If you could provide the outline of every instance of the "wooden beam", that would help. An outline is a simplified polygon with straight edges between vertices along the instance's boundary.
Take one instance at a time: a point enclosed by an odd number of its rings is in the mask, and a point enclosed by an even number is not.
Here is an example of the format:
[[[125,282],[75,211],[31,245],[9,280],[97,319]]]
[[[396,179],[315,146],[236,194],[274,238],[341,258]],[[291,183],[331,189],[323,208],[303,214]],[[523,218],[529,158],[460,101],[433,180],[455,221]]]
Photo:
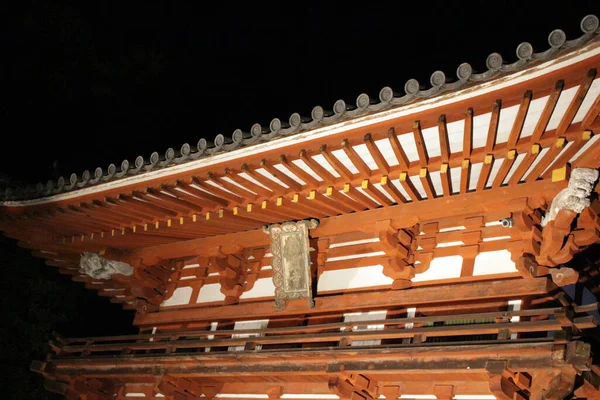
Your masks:
[[[383,193],[375,187],[371,183],[367,178],[362,181],[361,187],[363,191],[373,198],[380,204],[384,206],[389,206],[394,203]]]
[[[546,104],[540,117],[532,134],[531,141],[532,144],[536,144],[541,138],[544,133],[558,101],[564,86],[564,81],[559,79],[556,83],[554,88],[550,94]]]
[[[239,205],[243,203],[244,199],[236,194],[230,192],[217,185],[209,184],[202,181],[198,178],[194,177],[192,179],[192,183],[199,188],[209,193],[214,197],[221,198],[227,200],[229,205]]]
[[[552,175],[552,170],[559,168],[569,163],[572,158],[576,155],[579,150],[581,150],[592,137],[592,131],[586,130],[581,133],[581,135],[571,142],[570,146],[564,149],[560,154],[543,174],[542,177],[544,178],[548,178]]]
[[[508,182],[509,185],[513,185],[519,183],[523,178],[525,174],[535,160],[538,156],[540,151],[540,146],[537,144],[533,144],[530,150],[525,157],[521,162],[511,177]]]
[[[528,183],[536,181],[550,164],[555,160],[563,149],[565,145],[565,139],[559,136],[556,140],[553,146],[552,145],[543,157],[540,162],[538,162],[528,175],[526,179]]]
[[[211,172],[210,171],[207,175],[208,180],[217,185],[234,194],[239,197],[245,201],[255,201],[258,199],[258,195],[252,192],[248,189],[244,187],[241,187],[222,178]]]
[[[415,187],[410,178],[406,172],[401,172],[399,177],[399,181],[401,185],[407,193],[413,202],[419,201],[423,199],[422,198],[420,194]]]
[[[486,143],[485,149],[485,153],[489,154],[493,152],[495,144],[499,121],[500,113],[502,105],[501,100],[496,100],[492,108],[491,116]]]
[[[413,135],[417,149],[419,157],[419,165],[422,167],[426,167],[429,161],[428,153],[426,147],[425,141],[424,141],[421,129],[420,121],[415,121],[413,125]]]
[[[485,188],[490,175],[491,169],[494,162],[494,158],[492,154],[488,154],[485,158],[480,173],[476,189],[476,191],[483,191]]]
[[[246,164],[242,164],[241,168],[243,173],[255,180],[258,184],[240,174],[235,174],[230,168],[226,168],[224,172],[228,178],[260,196],[267,197],[272,196],[275,192],[274,188],[278,189],[277,193],[283,192],[284,187],[258,173]]]
[[[373,158],[379,169],[381,173],[387,174],[389,171],[389,165],[385,159],[385,158],[373,140],[371,134],[367,134],[364,138],[365,144],[369,152]]]
[[[532,99],[532,91],[529,90],[525,92],[516,116],[508,139],[507,146],[508,150],[514,149],[520,137],[523,126],[526,118],[530,103]]]
[[[310,174],[306,172],[302,169],[292,162],[287,160],[287,159],[284,155],[280,155],[280,163],[293,173],[293,174],[299,178],[309,186],[318,187],[320,182],[314,177]]]
[[[310,232],[312,237],[332,236],[344,233],[363,230],[367,224],[376,221],[392,220],[398,229],[410,228],[420,221],[429,221],[452,216],[464,215],[487,212],[492,208],[499,212],[503,210],[510,212],[509,204],[510,200],[528,197],[533,200],[544,198],[552,198],[565,187],[566,181],[552,182],[548,180],[540,180],[527,185],[504,186],[499,188],[477,192],[455,195],[450,198],[441,198],[425,201],[416,201],[395,206],[384,207],[340,216],[321,219],[319,227]],[[221,245],[226,246],[235,244],[244,247],[252,247],[269,245],[268,236],[259,230],[235,233],[137,249],[132,251],[128,256],[132,258],[156,258],[168,259],[199,255],[206,249]],[[354,190],[349,189],[349,193],[353,194]]]
[[[471,164],[469,159],[465,159],[462,163],[461,170],[460,193],[463,194],[468,192],[468,188],[470,180],[471,168]]]
[[[322,145],[320,149],[320,153],[325,159],[337,172],[341,177],[351,182],[354,176],[344,164],[335,156],[331,152],[327,147],[327,145]]]
[[[429,172],[426,168],[421,168],[419,175],[420,180],[425,191],[428,200],[429,199],[435,199],[436,195],[435,190],[433,186]]]
[[[347,138],[342,141],[342,149],[346,154],[352,163],[359,172],[363,177],[367,177],[371,175],[372,171],[354,149]]]
[[[441,155],[441,159],[442,163],[449,163],[450,151],[449,142],[446,121],[446,117],[443,113],[438,119],[438,127],[439,139]]]
[[[382,188],[392,197],[397,204],[406,203],[407,201],[405,197],[402,194],[396,187],[389,179],[388,176],[383,176],[381,179],[380,183]]]
[[[388,130],[388,139],[390,142],[393,152],[399,163],[400,167],[403,171],[407,171],[409,167],[410,163],[401,145],[393,127]]]
[[[206,191],[200,189],[194,186],[194,179],[190,179],[186,181],[180,180],[175,183],[175,187],[180,189],[192,196],[200,199],[209,203],[214,206],[219,206],[224,207],[229,205],[228,200],[221,198],[210,193]]]
[[[504,181],[514,162],[516,158],[516,150],[509,150],[500,167],[492,184],[492,188],[500,187]]]
[[[427,287],[398,291],[390,291],[366,292],[319,297],[315,298],[315,308],[310,308],[305,304],[291,303],[279,314],[283,316],[303,314],[307,315],[328,312],[343,312],[349,309],[357,310],[371,310],[396,306],[413,306],[461,301],[484,300],[502,298],[518,298],[535,295],[542,295],[546,294],[555,287],[548,278],[533,278],[486,282],[480,282],[442,286],[433,291]],[[138,314],[134,320],[134,324],[140,326],[156,326],[162,324],[220,320],[253,319],[268,318],[273,315],[273,304],[272,300],[210,308],[193,308],[182,310],[162,310],[156,313]]]
[[[473,136],[473,109],[469,108],[465,114],[463,138],[463,160],[471,157],[472,146]]]
[[[579,87],[575,96],[571,102],[559,124],[555,132],[555,136],[558,137],[564,135],[571,124],[586,96],[588,91],[596,76],[596,67],[589,70],[580,86]]]
[[[352,199],[352,198],[341,193],[336,189],[332,186],[327,188],[326,195],[332,200],[341,204],[349,208],[353,211],[363,211],[366,207],[358,202]]]
[[[440,177],[442,185],[443,196],[450,196],[452,195],[452,191],[451,172],[448,164],[442,164],[442,166],[440,170]]]
[[[299,158],[326,183],[330,184],[334,182],[336,178],[334,175],[321,165],[314,160],[306,151],[307,150],[302,149],[299,154]]]
[[[379,207],[379,204],[355,188],[350,184],[344,184],[344,193],[351,198],[359,203],[365,207],[369,209],[374,209]]]
[[[302,185],[294,179],[278,169],[271,165],[267,160],[263,159],[260,164],[262,168],[263,168],[270,174],[274,177],[282,182],[289,187],[292,191],[302,191]]]

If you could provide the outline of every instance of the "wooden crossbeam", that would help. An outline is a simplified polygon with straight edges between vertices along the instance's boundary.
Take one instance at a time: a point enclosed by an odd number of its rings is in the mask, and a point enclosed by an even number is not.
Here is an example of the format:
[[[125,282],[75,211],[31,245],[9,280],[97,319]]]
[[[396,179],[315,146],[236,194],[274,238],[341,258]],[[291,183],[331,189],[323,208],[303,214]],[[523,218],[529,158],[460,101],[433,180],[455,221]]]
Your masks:
[[[311,186],[318,186],[320,182],[314,177],[292,162],[287,160],[287,159],[284,155],[280,155],[280,163],[296,176],[302,180],[302,181]]]
[[[358,154],[348,140],[347,138],[342,141],[342,149],[355,167],[359,172],[363,176],[367,176],[367,177],[371,175],[372,171]]]
[[[421,196],[410,179],[410,178],[406,172],[402,172],[401,174],[400,172],[399,180],[401,185],[407,193],[413,202],[422,200]]]
[[[362,181],[361,187],[363,191],[373,198],[380,204],[385,206],[389,206],[394,203],[384,194],[373,185],[367,178]]]
[[[167,193],[195,206],[203,210],[214,207],[219,205],[211,201],[199,198],[188,193],[183,191],[174,189],[174,188],[167,185],[161,185],[160,190],[165,193]]]
[[[173,217],[177,216],[177,212],[148,202],[137,198],[131,195],[122,194],[118,196],[118,200],[127,203],[133,207],[138,209],[145,210],[155,215],[162,216],[162,217],[167,216]]]
[[[341,193],[336,189],[332,185],[326,189],[326,195],[331,199],[347,207],[353,211],[363,211],[366,207],[358,202],[347,196]]]
[[[401,145],[393,127],[388,130],[388,139],[390,143],[395,156],[399,163],[401,169],[404,171],[408,170],[410,164],[408,159]]]
[[[493,155],[489,154],[485,156],[481,171],[480,172],[476,189],[477,191],[481,191],[485,188],[490,175],[491,169],[493,165],[494,161]]]
[[[257,194],[252,192],[244,187],[241,187],[226,180],[222,178],[211,172],[207,174],[208,181],[209,181],[226,190],[232,193],[245,201],[253,201],[257,200],[258,196]]]
[[[582,129],[589,129],[594,123],[600,115],[600,95],[598,95],[595,100],[593,104],[588,111],[584,117],[581,123]]]
[[[516,157],[516,150],[509,150],[500,167],[492,184],[492,188],[495,188],[501,186],[515,161]]]
[[[318,163],[303,149],[299,154],[299,158],[313,171],[324,181],[328,183],[332,183],[335,181],[336,177],[324,167]]]
[[[249,168],[248,167],[245,171],[243,167],[248,165],[243,163],[242,167],[242,171],[249,176],[255,180],[260,184],[253,182],[248,178],[241,175],[236,175],[231,169],[227,168],[225,169],[224,173],[226,177],[239,184],[247,190],[255,193],[260,196],[267,197],[273,195],[273,190],[270,186],[274,186],[274,182],[267,179],[260,174],[256,173],[253,169]]]
[[[389,171],[389,165],[385,159],[385,158],[373,140],[371,134],[366,134],[364,137],[364,141],[366,146],[368,150],[375,162],[381,172],[387,174]]]
[[[583,102],[592,83],[596,76],[596,69],[594,68],[589,70],[580,86],[579,87],[575,96],[571,102],[565,113],[562,118],[555,132],[555,136],[558,137],[564,135],[571,124],[580,107]]]
[[[175,183],[175,187],[181,189],[186,193],[194,197],[199,199],[203,202],[208,202],[212,206],[228,206],[229,202],[227,199],[221,198],[210,193],[206,191],[200,189],[194,186],[197,179],[190,179],[185,181],[183,180],[179,180]],[[191,199],[187,198],[188,201],[192,201]],[[188,196],[182,195],[186,198]],[[203,203],[198,204],[202,205]]]
[[[563,149],[565,145],[565,138],[558,138],[553,145],[549,149],[538,164],[533,168],[526,178],[526,182],[532,182],[538,179],[545,170],[557,157]]]
[[[519,183],[523,178],[525,174],[530,167],[538,156],[540,152],[540,146],[537,144],[533,144],[530,150],[525,157],[521,162],[511,177],[508,182],[509,185],[513,185]]]
[[[473,109],[469,108],[465,114],[463,138],[463,159],[467,159],[471,157],[471,153],[473,146],[472,147],[473,137]]]
[[[280,183],[274,180],[268,178],[262,174],[257,171],[245,162],[242,166],[242,171],[244,172],[253,179],[262,185],[272,190],[271,194],[281,188],[286,189],[290,186],[284,182]],[[276,188],[271,189],[274,185]]]
[[[206,183],[202,181],[197,177],[193,177],[192,180],[193,184],[203,190],[209,193],[215,197],[222,198],[226,200],[232,204],[241,204],[244,202],[244,198],[241,197],[234,193],[232,193],[219,186]]]
[[[336,157],[335,157],[327,147],[327,145],[321,145],[320,152],[328,163],[337,171],[340,176],[349,181],[353,181],[352,180],[354,176],[344,164]]]
[[[492,107],[491,116],[485,147],[485,153],[489,154],[493,152],[496,140],[500,114],[501,110],[502,104],[501,100],[497,100]]]
[[[101,202],[97,200],[93,200],[92,203],[94,205],[99,209],[103,209],[110,215],[112,214],[124,219],[126,221],[130,221],[131,223],[138,224],[150,221],[154,218],[151,217],[147,218],[141,218],[136,215],[132,215],[132,214],[114,205],[110,205],[106,202]]]
[[[524,95],[520,105],[508,139],[507,145],[508,149],[514,149],[520,137],[523,126],[526,118],[530,103],[532,99],[532,91],[527,90]]]
[[[381,186],[394,200],[398,204],[405,203],[408,201],[390,180],[387,176],[383,176],[380,182]]]
[[[569,146],[562,151],[559,156],[542,175],[543,178],[547,178],[551,177],[552,170],[559,168],[565,165],[576,155],[578,151],[582,149],[591,138],[592,136],[592,131],[587,130],[582,132],[582,134],[573,141],[570,146]]]
[[[446,117],[443,113],[438,119],[438,127],[439,139],[441,155],[441,159],[442,163],[449,163],[450,151],[449,143],[446,120]]]
[[[429,157],[423,137],[421,129],[420,121],[415,121],[413,125],[413,135],[417,149],[419,157],[419,165],[422,167],[426,167],[429,161]]]
[[[203,208],[198,206],[195,204],[171,195],[171,196],[161,192],[162,191],[150,188],[146,190],[149,194],[157,198],[162,202],[169,205],[171,207],[176,207],[181,210],[189,212],[189,211],[202,212]],[[148,200],[149,195],[144,197]]]
[[[549,96],[549,97],[537,123],[532,134],[531,143],[538,143],[542,136],[546,131],[547,126],[551,118],[564,86],[564,81],[559,79],[556,83],[554,88]]]
[[[462,194],[467,193],[470,180],[471,168],[471,164],[469,159],[465,159],[462,163],[461,168],[460,192]]]
[[[447,164],[442,164],[440,171],[440,179],[441,179],[443,195],[446,196],[451,196],[452,194],[451,171],[448,164],[446,163]]]
[[[277,207],[281,207],[290,208],[295,211],[306,216],[321,218],[326,216],[327,214],[321,210],[315,209],[314,207],[310,207],[305,204],[293,199],[298,199],[301,197],[297,194],[295,194],[289,199],[281,196],[277,198],[276,203]]]
[[[425,191],[428,200],[429,199],[434,199],[436,196],[435,190],[428,170],[426,169],[428,168],[421,168],[419,175],[419,178]]]
[[[262,211],[273,215],[279,218],[280,220],[285,221],[299,219],[304,218],[306,215],[295,210],[289,208],[277,207],[276,203],[265,200],[261,202],[260,207]]]
[[[153,221],[158,218],[150,213],[146,213],[134,207],[127,203],[123,202],[116,198],[112,198],[108,197],[110,198],[105,198],[105,202],[110,205],[118,206],[121,212],[141,218],[144,220]]]
[[[388,308],[398,305],[405,307],[413,305],[439,304],[446,302],[475,300],[482,301],[490,299],[507,298],[519,298],[534,295],[544,295],[550,291],[554,285],[547,278],[533,278],[531,279],[514,279],[502,281],[484,282],[474,282],[443,286],[434,291],[427,287],[413,289],[406,291],[380,291],[335,295],[315,299],[315,307],[310,309],[301,304],[289,304],[284,311],[280,311],[281,315],[312,314],[327,312],[342,312],[349,308],[356,310],[365,310],[383,308]],[[155,326],[167,323],[176,323],[208,321],[232,319],[257,319],[271,316],[273,308],[272,300],[214,308],[175,310],[164,310],[157,313],[137,314],[133,323],[140,326]]]
[[[337,203],[331,199],[323,195],[315,190],[311,190],[309,196],[309,200],[317,205],[317,206],[322,208],[331,215],[336,215],[349,212],[352,210],[346,206],[342,204]]]
[[[351,198],[360,204],[369,209],[373,209],[379,207],[378,203],[359,191],[350,184],[344,184],[344,193]]]
[[[302,191],[302,185],[294,179],[283,172],[279,170],[269,163],[267,160],[263,159],[260,164],[262,168],[263,168],[271,175],[275,178],[282,182],[293,191]]]

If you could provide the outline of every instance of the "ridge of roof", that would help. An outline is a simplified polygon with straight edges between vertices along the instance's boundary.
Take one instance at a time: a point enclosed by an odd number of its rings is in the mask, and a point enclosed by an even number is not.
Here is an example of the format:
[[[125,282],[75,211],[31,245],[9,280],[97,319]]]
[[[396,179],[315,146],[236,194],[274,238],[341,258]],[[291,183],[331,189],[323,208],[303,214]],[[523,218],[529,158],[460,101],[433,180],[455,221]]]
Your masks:
[[[549,48],[540,52],[534,52],[532,44],[524,41],[516,47],[517,61],[506,65],[500,53],[491,53],[486,60],[487,70],[481,73],[475,73],[469,63],[461,63],[456,70],[457,80],[451,81],[442,70],[434,71],[430,78],[430,87],[423,89],[416,79],[409,79],[404,86],[405,95],[400,95],[388,87],[381,88],[378,99],[373,99],[363,92],[358,96],[355,104],[348,104],[343,100],[337,100],[330,111],[316,105],[312,110],[310,117],[304,117],[297,113],[293,113],[286,122],[275,117],[266,128],[256,122],[248,132],[236,129],[229,138],[220,133],[212,140],[201,138],[194,147],[187,143],[183,144],[179,151],[169,148],[161,158],[158,152],[153,152],[147,160],[141,154],[131,163],[126,159],[118,166],[111,164],[104,170],[98,166],[93,173],[86,169],[79,177],[75,172],[71,174],[67,180],[62,176],[56,181],[49,180],[46,184],[40,183],[33,185],[0,188],[0,201],[21,200],[41,198],[156,170],[211,156],[215,154],[253,145],[306,131],[317,127],[331,124],[362,115],[401,106],[444,93],[461,89],[470,84],[477,84],[489,81],[499,76],[509,74],[550,59],[561,53],[581,47],[600,34],[600,21],[596,15],[590,14],[581,19],[580,26],[583,34],[575,39],[567,40],[565,32],[560,29],[553,30],[548,37]]]

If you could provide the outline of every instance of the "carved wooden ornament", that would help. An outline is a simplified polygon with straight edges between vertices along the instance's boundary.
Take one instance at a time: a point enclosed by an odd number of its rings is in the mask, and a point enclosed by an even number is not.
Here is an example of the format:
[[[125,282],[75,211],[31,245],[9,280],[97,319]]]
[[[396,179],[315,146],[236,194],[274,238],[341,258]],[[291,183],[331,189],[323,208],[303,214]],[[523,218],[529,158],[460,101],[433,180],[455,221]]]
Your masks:
[[[313,308],[311,273],[310,269],[311,263],[309,254],[310,250],[308,230],[318,227],[318,221],[313,219],[294,222],[286,222],[282,224],[275,224],[265,227],[264,232],[271,236],[271,244],[273,279],[275,290],[275,310],[281,310],[285,308],[287,300],[293,300],[307,298],[312,309]]]

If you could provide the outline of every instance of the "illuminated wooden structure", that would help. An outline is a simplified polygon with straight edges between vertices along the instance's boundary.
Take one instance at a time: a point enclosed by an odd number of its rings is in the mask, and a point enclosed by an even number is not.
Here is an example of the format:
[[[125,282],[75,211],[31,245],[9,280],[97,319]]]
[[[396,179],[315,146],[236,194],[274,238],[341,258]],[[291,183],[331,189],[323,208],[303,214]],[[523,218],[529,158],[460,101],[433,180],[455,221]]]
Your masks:
[[[582,20],[582,37],[568,41],[560,29],[549,34],[550,49],[536,54],[527,42],[517,48],[518,61],[507,65],[496,52],[487,59],[487,71],[475,74],[467,63],[460,65],[453,83],[439,70],[431,76],[431,87],[423,91],[415,80],[407,81],[403,97],[384,87],[376,101],[360,94],[354,106],[338,100],[331,111],[315,106],[309,119],[293,114],[287,123],[274,119],[268,128],[255,124],[249,132],[235,131],[230,139],[220,135],[210,143],[202,139],[194,149],[189,146],[114,166],[30,188],[5,191],[0,229],[36,256],[126,308],[135,309],[140,335],[106,338],[55,338],[49,358],[31,366],[45,377],[46,387],[71,399],[165,398],[174,400],[218,397],[228,399],[369,399],[384,398],[528,399],[599,398],[600,370],[594,357],[599,273],[597,265],[572,260],[600,240],[597,170],[600,166],[600,146],[596,143],[600,126],[600,43],[597,18],[589,15]],[[263,226],[312,219],[319,220],[310,230],[312,296],[315,302],[290,299],[282,310],[275,310],[271,242]],[[94,253],[99,266],[91,272],[81,265],[82,253]],[[570,178],[577,171],[588,172],[589,182]],[[578,210],[566,208],[560,199],[579,202]],[[133,269],[111,269],[114,260]]]

